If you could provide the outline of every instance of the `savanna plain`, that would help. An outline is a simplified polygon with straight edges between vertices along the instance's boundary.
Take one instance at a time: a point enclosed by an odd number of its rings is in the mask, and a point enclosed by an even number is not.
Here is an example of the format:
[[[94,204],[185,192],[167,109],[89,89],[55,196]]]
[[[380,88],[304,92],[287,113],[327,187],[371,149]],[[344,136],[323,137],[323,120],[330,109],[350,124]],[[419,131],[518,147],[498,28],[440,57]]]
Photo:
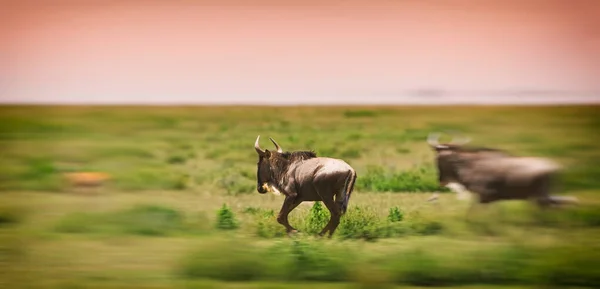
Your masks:
[[[0,286],[7,288],[303,288],[395,288],[440,287],[483,288],[600,288],[600,110],[598,106],[514,107],[167,107],[1,106],[0,111]],[[456,194],[438,186],[433,153],[426,143],[427,134],[440,131],[457,131],[472,137],[472,144],[508,150],[514,154],[548,157],[565,166],[554,194],[579,197],[580,205],[541,211],[531,203],[510,201],[478,206],[468,221],[464,218],[471,201],[458,199]],[[303,203],[290,214],[290,223],[301,232],[290,238],[275,219],[284,197],[272,194],[261,195],[256,192],[256,153],[253,146],[258,134],[263,148],[274,149],[267,137],[272,137],[286,150],[313,150],[320,156],[342,158],[357,170],[358,178],[347,212],[332,239],[314,237],[328,220],[329,214],[321,203]],[[98,188],[75,187],[65,176],[72,172],[102,172],[110,177]],[[436,202],[425,201],[436,191],[441,195]]]

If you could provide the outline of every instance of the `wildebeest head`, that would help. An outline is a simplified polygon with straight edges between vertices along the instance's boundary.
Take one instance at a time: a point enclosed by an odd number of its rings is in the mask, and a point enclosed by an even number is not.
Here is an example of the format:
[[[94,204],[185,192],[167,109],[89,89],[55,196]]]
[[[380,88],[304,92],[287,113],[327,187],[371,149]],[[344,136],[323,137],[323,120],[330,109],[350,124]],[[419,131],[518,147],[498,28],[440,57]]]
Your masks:
[[[456,152],[462,145],[466,144],[470,140],[465,138],[460,141],[462,142],[457,143],[453,140],[449,143],[439,143],[439,133],[434,133],[429,135],[427,140],[432,149],[436,152],[436,164],[438,171],[438,181],[441,186],[445,186],[449,183],[456,182],[458,177],[454,164],[456,160]]]
[[[501,150],[481,147],[467,147],[466,144],[470,142],[470,138],[462,136],[458,139],[454,139],[447,143],[438,143],[439,133],[434,133],[429,135],[427,140],[432,149],[436,152],[436,163],[438,171],[438,181],[441,186],[445,186],[450,183],[459,182],[458,169],[461,165],[465,165],[477,159],[492,157],[500,157],[509,156],[509,154]]]
[[[257,172],[257,190],[260,194],[264,194],[273,188],[277,188],[280,179],[284,173],[285,173],[291,162],[299,160],[317,157],[315,153],[311,151],[306,151],[284,152],[274,139],[269,138],[276,147],[276,151],[271,151],[267,149],[262,150],[259,145],[260,134],[255,141],[255,149],[258,155]]]

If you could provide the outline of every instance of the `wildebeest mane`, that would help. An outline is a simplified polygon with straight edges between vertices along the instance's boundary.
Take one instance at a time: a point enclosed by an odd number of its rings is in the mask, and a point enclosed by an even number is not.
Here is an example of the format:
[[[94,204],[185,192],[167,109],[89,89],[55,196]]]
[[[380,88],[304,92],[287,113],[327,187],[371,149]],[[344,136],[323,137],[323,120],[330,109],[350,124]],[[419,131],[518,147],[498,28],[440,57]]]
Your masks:
[[[297,161],[309,159],[317,157],[316,153],[313,151],[294,151],[290,152],[284,152],[282,155],[287,159],[290,161]]]
[[[291,152],[285,152],[278,155],[270,159],[270,163],[273,175],[272,177],[276,179],[278,178],[278,176],[286,171],[291,163],[298,161],[300,161],[317,157],[316,153],[313,151],[293,151]]]

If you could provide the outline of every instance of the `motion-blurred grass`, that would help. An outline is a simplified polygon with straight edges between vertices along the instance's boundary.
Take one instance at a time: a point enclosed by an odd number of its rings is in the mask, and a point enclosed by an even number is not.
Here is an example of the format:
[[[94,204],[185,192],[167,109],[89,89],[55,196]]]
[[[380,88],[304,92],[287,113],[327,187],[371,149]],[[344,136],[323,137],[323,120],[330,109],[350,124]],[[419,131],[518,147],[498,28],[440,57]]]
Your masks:
[[[37,288],[116,288],[120,286],[203,288],[289,288],[314,281],[313,287],[334,288],[348,287],[385,288],[395,285],[432,286],[523,286],[545,285],[594,287],[600,285],[598,277],[600,233],[600,182],[598,138],[599,107],[331,107],[323,108],[212,107],[194,108],[113,107],[4,107],[0,107],[0,282],[15,288],[28,285]],[[556,193],[579,196],[582,206],[540,213],[528,203],[509,202],[480,207],[469,224],[463,219],[469,202],[457,200],[452,194],[443,194],[438,202],[426,203],[430,192],[443,190],[437,186],[433,156],[425,142],[428,132],[455,129],[472,137],[474,144],[503,148],[515,153],[550,157],[565,165],[566,171]],[[324,225],[329,215],[318,205],[302,205],[292,213],[290,223],[305,233],[292,240],[284,236],[284,228],[275,221],[283,197],[255,193],[256,156],[252,145],[258,133],[262,136],[262,148],[273,148],[267,137],[273,137],[287,150],[313,149],[320,155],[343,158],[358,170],[358,181],[348,211],[333,240],[317,240],[311,235]],[[92,170],[109,173],[113,178],[103,188],[83,192],[66,186],[61,173]],[[231,286],[230,281],[248,282]]]
[[[204,190],[208,188],[233,194],[253,193],[256,155],[252,148],[253,141],[259,133],[264,136],[262,147],[273,148],[267,137],[274,137],[286,150],[313,149],[319,154],[346,159],[356,168],[360,176],[356,189],[367,191],[431,191],[437,189],[432,162],[432,154],[424,142],[430,131],[455,130],[466,133],[474,138],[474,143],[507,149],[519,154],[529,154],[552,157],[564,163],[569,169],[563,184],[567,190],[597,188],[600,184],[597,162],[600,158],[597,148],[599,120],[598,107],[554,107],[540,108],[482,107],[442,108],[402,107],[376,108],[258,108],[232,107],[168,108],[112,107],[8,107],[0,107],[1,180],[0,191],[30,190],[50,191],[63,189],[61,172],[92,170],[108,172],[114,176],[111,188],[119,190]]]

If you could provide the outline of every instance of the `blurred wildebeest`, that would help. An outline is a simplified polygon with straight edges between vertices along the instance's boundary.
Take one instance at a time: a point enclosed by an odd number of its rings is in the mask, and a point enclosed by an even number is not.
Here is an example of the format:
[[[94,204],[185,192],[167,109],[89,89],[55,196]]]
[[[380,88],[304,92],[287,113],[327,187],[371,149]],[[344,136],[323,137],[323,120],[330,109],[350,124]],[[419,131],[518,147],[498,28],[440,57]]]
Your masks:
[[[554,179],[561,172],[561,166],[547,158],[516,156],[501,150],[482,147],[470,147],[465,145],[471,139],[465,138],[457,142],[453,140],[448,143],[438,143],[439,134],[430,134],[427,141],[435,151],[439,182],[441,186],[448,186],[452,184],[458,184],[477,196],[467,213],[467,217],[477,202],[483,204],[504,200],[534,200],[542,208],[554,205],[578,202],[576,198],[554,196],[550,195]]]
[[[330,238],[339,224],[341,216],[345,214],[356,178],[356,172],[352,167],[342,160],[325,157],[318,157],[313,151],[300,151],[284,152],[278,144],[271,137],[270,139],[276,147],[276,151],[262,150],[259,146],[259,135],[255,143],[255,149],[258,154],[257,173],[257,191],[262,194],[270,190],[279,191],[286,197],[276,220],[285,227],[288,234],[298,231],[288,223],[288,214],[301,203],[305,201],[322,201],[330,212],[330,220],[319,234],[321,236],[328,232]]]

